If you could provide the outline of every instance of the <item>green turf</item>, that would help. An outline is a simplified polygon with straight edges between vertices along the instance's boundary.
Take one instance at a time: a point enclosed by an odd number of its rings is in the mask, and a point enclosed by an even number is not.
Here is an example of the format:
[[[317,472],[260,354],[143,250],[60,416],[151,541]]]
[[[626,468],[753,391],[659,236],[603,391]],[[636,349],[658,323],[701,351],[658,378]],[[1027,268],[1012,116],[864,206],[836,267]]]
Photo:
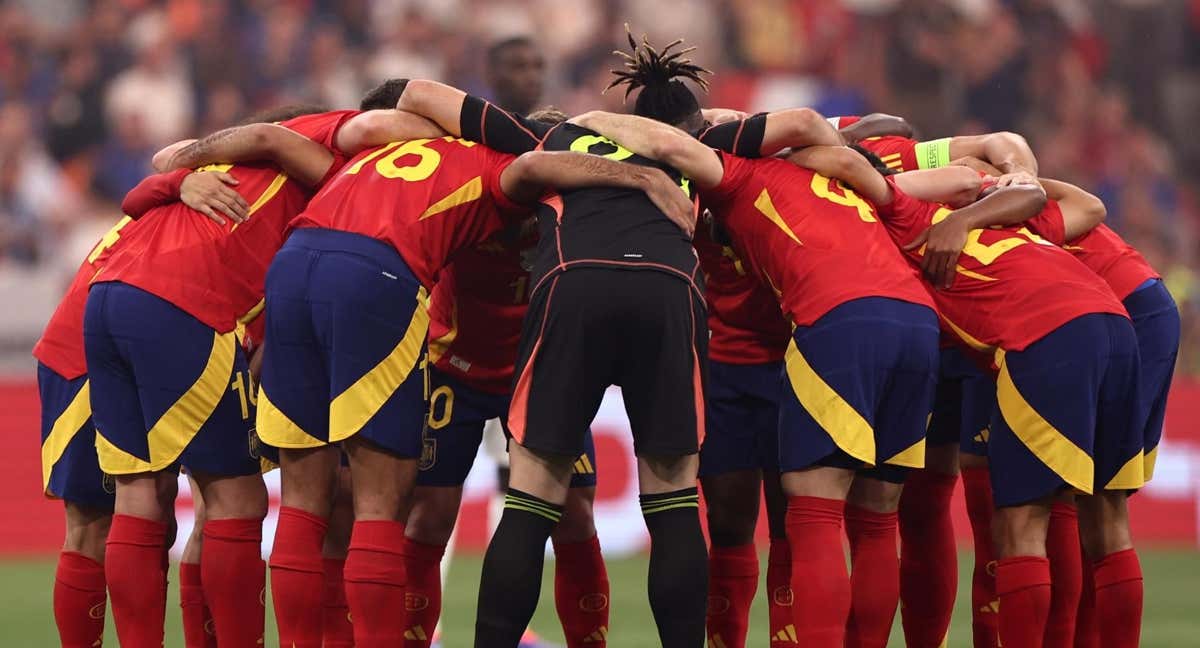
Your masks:
[[[1189,551],[1143,551],[1142,562],[1147,580],[1143,648],[1170,648],[1193,645],[1200,634],[1200,553]],[[51,647],[58,644],[49,600],[54,567],[50,560],[0,562],[0,645],[27,648]],[[607,562],[612,588],[612,624],[609,643],[616,648],[652,646],[658,643],[645,598],[645,558],[634,558]],[[480,559],[474,556],[458,556],[455,560],[446,589],[444,608],[446,648],[470,647]],[[548,562],[541,603],[533,625],[548,641],[563,641],[552,604],[553,564]],[[949,643],[950,647],[970,647],[969,618],[964,596],[960,596]],[[166,648],[181,647],[177,590],[173,584],[168,605]],[[760,597],[752,612],[751,645],[766,645],[765,610]],[[960,594],[968,593],[969,555],[960,556]],[[110,617],[105,645],[117,646]],[[268,622],[267,646],[277,645],[272,622]],[[897,627],[890,646],[903,646]]]

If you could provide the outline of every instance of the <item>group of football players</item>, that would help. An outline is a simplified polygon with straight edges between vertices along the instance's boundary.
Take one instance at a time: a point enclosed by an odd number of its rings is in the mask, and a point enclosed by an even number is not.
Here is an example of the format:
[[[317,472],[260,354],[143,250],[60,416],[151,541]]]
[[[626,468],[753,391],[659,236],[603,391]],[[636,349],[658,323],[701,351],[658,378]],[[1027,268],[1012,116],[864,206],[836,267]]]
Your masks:
[[[268,502],[262,471],[280,469],[281,503],[269,565],[274,614],[284,647],[431,646],[441,612],[441,564],[488,420],[503,420],[511,466],[479,587],[475,646],[519,646],[538,602],[546,540],[554,542],[556,607],[570,648],[607,645],[610,590],[591,512],[597,470],[589,426],[609,385],[620,385],[634,440],[642,512],[651,538],[647,593],[663,647],[745,647],[760,568],[753,535],[762,496],[771,536],[767,573],[770,645],[885,647],[899,607],[908,647],[935,648],[945,644],[958,580],[949,502],[960,473],[976,542],[972,617],[975,647],[1136,647],[1141,625],[1142,577],[1130,535],[1126,499],[1151,477],[1178,342],[1179,314],[1156,271],[1104,224],[1104,204],[1077,186],[1041,177],[1026,140],[1009,132],[917,142],[904,119],[881,114],[827,119],[806,107],[759,114],[701,108],[691,88],[706,87],[705,73],[676,42],[660,50],[631,38],[611,87],[638,92],[632,115],[535,110],[545,63],[530,39],[505,40],[487,53],[497,104],[433,81],[390,80],[368,93],[357,111],[290,106],[157,153],[154,174],[125,197],[124,216],[87,257],[38,345],[45,492],[66,502],[67,535],[55,579],[54,610],[63,646],[98,646],[109,600],[122,647],[161,647],[178,473],[191,478],[198,516],[178,574],[187,646],[261,646],[268,572],[259,551]],[[707,504],[707,542],[698,517],[701,491]]]

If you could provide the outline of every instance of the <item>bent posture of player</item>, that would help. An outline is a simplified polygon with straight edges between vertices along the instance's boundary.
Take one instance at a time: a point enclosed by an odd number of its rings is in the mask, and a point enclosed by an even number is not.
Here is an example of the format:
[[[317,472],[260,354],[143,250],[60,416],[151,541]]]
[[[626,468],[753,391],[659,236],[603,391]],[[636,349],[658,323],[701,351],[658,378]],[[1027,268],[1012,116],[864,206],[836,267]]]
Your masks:
[[[581,452],[587,429],[609,384],[621,385],[635,440],[642,505],[652,542],[648,590],[663,646],[694,646],[702,643],[707,578],[695,565],[704,563],[706,553],[699,524],[695,457],[703,431],[703,368],[699,361],[705,354],[704,313],[697,260],[690,244],[694,213],[679,227],[663,216],[664,212],[636,192],[589,188],[546,197],[537,212],[541,237],[535,257],[530,309],[522,332],[509,425],[512,479],[505,510],[485,560],[476,629],[476,646],[514,646],[536,607],[545,541],[562,514],[572,463]],[[413,81],[401,99],[400,107],[428,116],[448,130],[513,153],[535,149],[587,151],[652,169],[656,166],[591,131],[569,123],[549,128],[437,83]],[[672,169],[666,169],[679,185],[672,192],[687,201],[687,183]]]
[[[267,276],[267,325],[258,428],[265,441],[282,448],[284,487],[328,493],[329,485],[319,484],[338,462],[337,443],[349,454],[356,517],[344,573],[357,646],[396,645],[404,640],[403,593],[404,518],[416,473],[425,408],[423,375],[416,369],[422,359],[428,325],[427,294],[453,252],[479,242],[502,227],[502,215],[537,197],[545,186],[610,185],[648,192],[678,216],[684,208],[665,176],[594,157],[538,152],[517,159],[473,143],[449,137],[395,142],[363,152],[347,164],[293,224],[294,229]],[[317,497],[313,504],[326,507],[327,498]]]
[[[1136,645],[1141,607],[1127,605],[1134,584],[1140,601],[1140,580],[1126,577],[1137,566],[1128,529],[1127,493],[1144,483],[1143,436],[1147,414],[1138,394],[1139,359],[1132,324],[1109,287],[1068,254],[1025,229],[975,229],[982,226],[1019,222],[1037,211],[1038,205],[988,213],[974,205],[955,212],[939,204],[917,200],[865,169],[863,159],[854,160],[846,150],[802,151],[797,161],[819,167],[830,166],[881,204],[890,234],[909,249],[915,263],[930,250],[935,237],[956,242],[963,253],[938,254],[934,265],[943,289],[934,292],[945,324],[973,351],[990,356],[997,374],[998,412],[993,418],[988,450],[996,506],[1000,643],[1006,646],[1043,646],[1051,600],[1051,573],[1045,550],[1051,503],[1062,489],[1080,490],[1083,543],[1105,557],[1104,579],[1120,573],[1115,592],[1106,592],[1100,614],[1112,617],[1113,636],[1101,638],[1102,645]],[[977,204],[997,202],[995,195]]]
[[[106,582],[104,574],[104,548],[112,518],[116,482],[100,470],[96,454],[83,335],[83,322],[89,282],[104,266],[116,245],[135,237],[137,218],[126,215],[113,226],[84,260],[32,352],[38,362],[38,380],[42,411],[42,444],[43,490],[47,496],[64,501],[66,534],[55,577],[53,608],[62,646],[70,648],[92,648],[103,634],[106,599]],[[184,171],[175,175],[181,186],[181,200],[194,210],[215,210],[234,220],[244,218],[247,204],[227,183],[237,183],[230,175],[218,173],[196,174]]]
[[[855,471],[862,466],[920,466],[923,459],[925,418],[932,400],[936,365],[937,323],[930,299],[874,217],[870,204],[826,178],[773,159],[752,160],[715,152],[677,128],[635,117],[590,113],[580,120],[631,149],[678,166],[700,187],[703,200],[729,231],[740,254],[776,291],[796,327],[785,357],[787,394],[780,405],[780,468],[788,497],[787,530],[792,552],[792,583],[814,584],[794,589],[793,622],[778,639],[807,645],[842,646],[850,617],[850,582],[841,563],[840,529],[846,497],[853,488],[869,487],[895,502],[900,486],[881,479],[855,479]],[[681,84],[660,82],[676,73],[669,65],[664,73],[658,54],[647,47],[634,53],[627,76],[644,88],[635,111],[695,132],[702,121],[700,113],[681,109],[691,93]],[[785,146],[813,143],[813,138],[774,141],[780,131],[769,114],[723,125],[706,132],[704,140],[743,154],[761,155]],[[878,564],[867,569],[862,561],[868,554],[854,552],[855,579],[880,570]],[[840,136],[818,116],[814,121],[825,129],[817,142],[841,142]],[[887,513],[863,510],[872,521]]]

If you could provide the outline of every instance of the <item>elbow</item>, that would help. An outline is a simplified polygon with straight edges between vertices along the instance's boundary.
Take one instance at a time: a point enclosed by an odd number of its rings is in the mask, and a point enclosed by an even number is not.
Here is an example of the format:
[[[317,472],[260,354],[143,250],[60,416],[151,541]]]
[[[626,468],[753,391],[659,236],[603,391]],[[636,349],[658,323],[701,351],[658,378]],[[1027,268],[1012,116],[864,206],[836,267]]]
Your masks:
[[[1088,199],[1086,203],[1085,210],[1088,222],[1091,224],[1091,228],[1098,226],[1106,220],[1107,214],[1107,210],[1102,200],[1096,196],[1091,194],[1087,194]]]
[[[789,132],[797,141],[808,141],[812,143],[818,143],[813,140],[815,135],[823,130],[831,130],[832,128],[823,115],[813,109],[805,107],[788,111],[789,117]]]
[[[690,148],[693,143],[690,137],[681,133],[672,132],[665,129],[658,129],[648,137],[649,153],[648,157],[678,168],[685,159]]]
[[[1031,217],[1042,211],[1045,207],[1048,199],[1045,190],[1039,185],[1024,185],[1015,188],[1023,192],[1022,196],[1026,202],[1027,207],[1027,211]]]
[[[419,114],[425,114],[425,100],[436,84],[436,82],[420,79],[409,80],[397,102],[396,109]]]
[[[953,189],[948,202],[955,208],[960,208],[977,200],[982,189],[982,179],[978,173],[968,167],[945,167],[949,169],[957,169],[953,173],[951,180]]]

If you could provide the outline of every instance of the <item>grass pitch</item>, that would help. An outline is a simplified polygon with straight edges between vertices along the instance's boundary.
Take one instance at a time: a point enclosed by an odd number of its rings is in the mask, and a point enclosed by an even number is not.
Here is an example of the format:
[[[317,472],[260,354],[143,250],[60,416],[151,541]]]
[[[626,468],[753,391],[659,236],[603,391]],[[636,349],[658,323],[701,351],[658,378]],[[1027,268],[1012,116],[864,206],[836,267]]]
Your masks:
[[[1147,584],[1142,648],[1171,648],[1194,645],[1200,629],[1200,552],[1177,550],[1142,551],[1141,558]],[[0,645],[22,648],[48,648],[58,645],[50,602],[54,567],[53,559],[0,562]],[[657,637],[645,597],[646,557],[609,560],[608,567],[612,588],[612,625],[608,642],[616,648],[657,646]],[[444,598],[444,648],[470,647],[481,556],[455,556]],[[970,648],[970,619],[968,610],[970,554],[959,556],[960,575],[959,596],[949,643],[951,648]],[[553,606],[553,565],[548,560],[540,604],[532,626],[549,642],[563,641]],[[175,570],[168,603],[166,648],[182,647]],[[751,645],[766,645],[766,609],[760,596],[752,612]],[[268,616],[267,646],[277,645],[272,619]],[[110,616],[104,645],[117,646]],[[890,646],[897,648],[904,646],[897,621]]]

